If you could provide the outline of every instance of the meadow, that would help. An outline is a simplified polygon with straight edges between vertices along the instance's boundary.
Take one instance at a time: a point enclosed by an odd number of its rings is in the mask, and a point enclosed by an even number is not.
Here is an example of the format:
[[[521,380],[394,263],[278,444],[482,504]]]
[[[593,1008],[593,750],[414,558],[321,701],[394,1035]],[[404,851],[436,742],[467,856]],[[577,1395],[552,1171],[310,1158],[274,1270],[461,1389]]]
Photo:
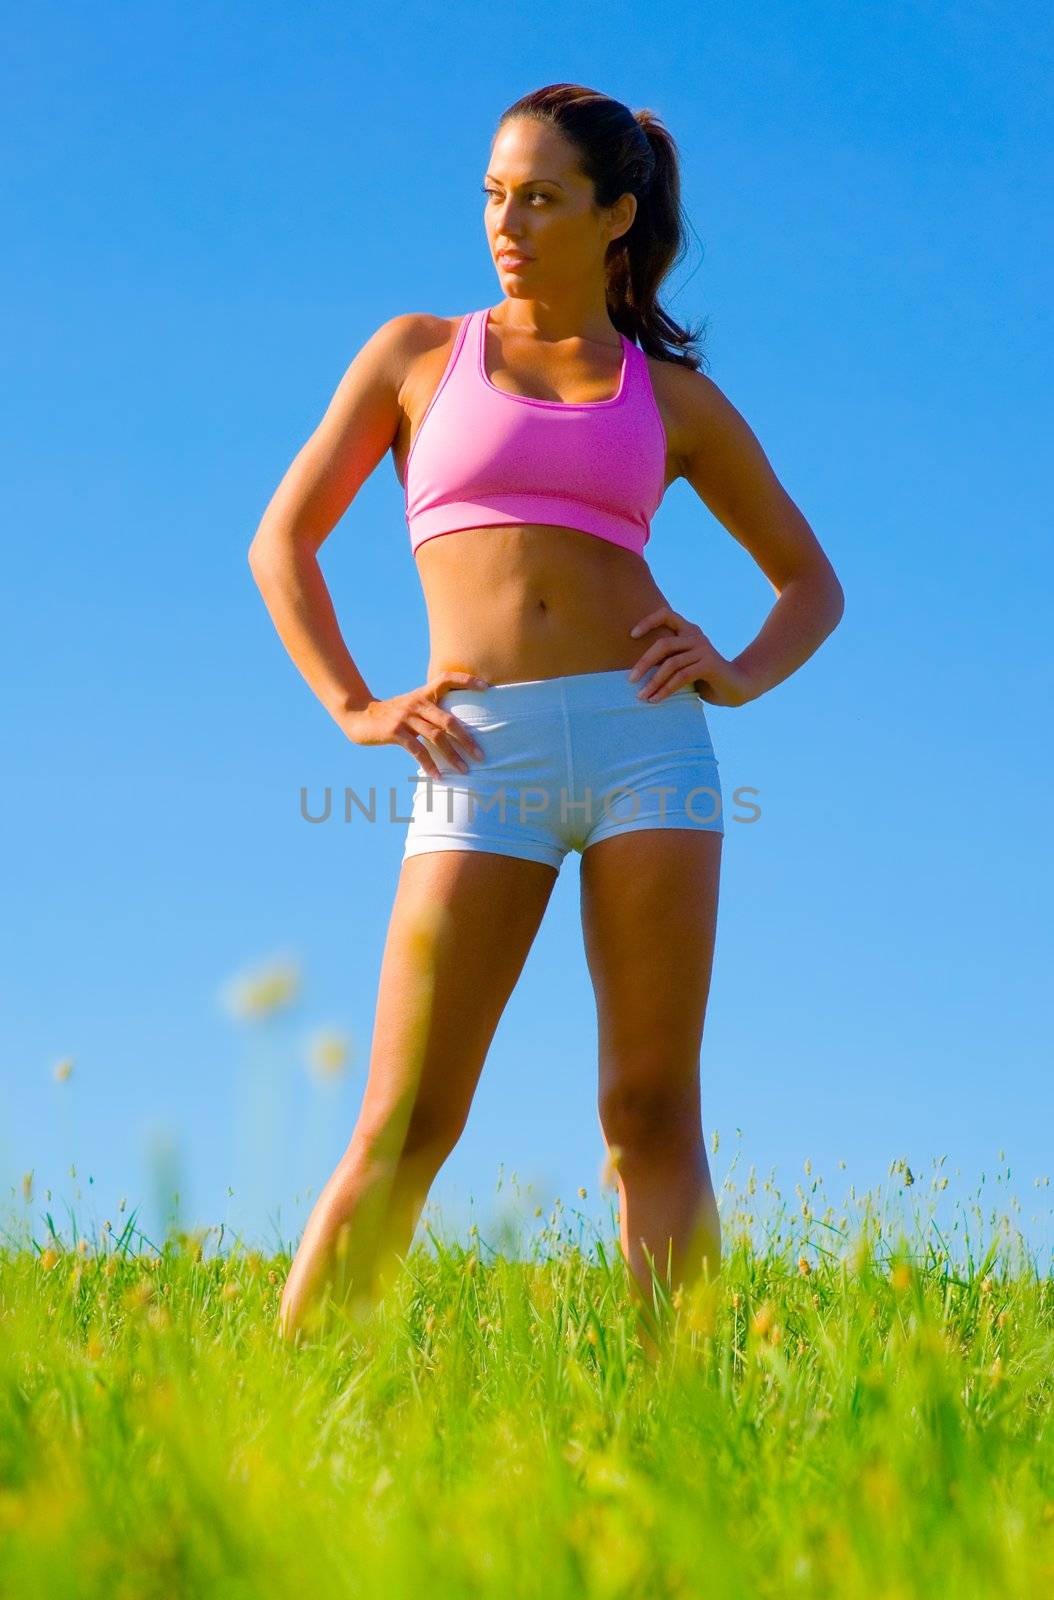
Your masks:
[[[794,1206],[754,1173],[722,1187],[723,1264],[717,1279],[687,1288],[652,1284],[662,1330],[659,1359],[645,1357],[616,1235],[588,1237],[559,1199],[531,1235],[510,1216],[488,1242],[474,1223],[464,1241],[442,1237],[427,1211],[395,1282],[374,1309],[295,1347],[278,1339],[275,1320],[290,1250],[268,1256],[210,1228],[146,1242],[133,1216],[82,1238],[73,1212],[60,1227],[25,1179],[22,1211],[4,1230],[0,1267],[0,1594],[24,1600],[321,1597],[747,1597],[1036,1597],[1054,1592],[1054,1282],[1006,1215],[961,1201],[951,1228],[936,1219],[948,1181],[938,1162],[927,1186],[897,1161],[889,1185],[832,1206],[807,1161]]]

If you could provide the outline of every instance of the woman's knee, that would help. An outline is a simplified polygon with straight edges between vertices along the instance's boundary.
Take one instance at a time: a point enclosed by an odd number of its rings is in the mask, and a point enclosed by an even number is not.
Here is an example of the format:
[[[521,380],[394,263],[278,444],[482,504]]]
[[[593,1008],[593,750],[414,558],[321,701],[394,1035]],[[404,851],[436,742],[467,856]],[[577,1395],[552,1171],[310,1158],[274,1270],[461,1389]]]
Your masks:
[[[464,1131],[467,1121],[467,1108],[456,1105],[445,1104],[438,1107],[431,1105],[416,1106],[410,1116],[400,1154],[402,1159],[423,1159],[431,1157],[438,1168],[454,1149]]]
[[[698,1083],[681,1086],[657,1083],[645,1077],[631,1081],[616,1081],[602,1088],[599,1098],[599,1115],[605,1139],[609,1145],[617,1145],[623,1153],[622,1164],[636,1156],[660,1156],[667,1159],[680,1153],[696,1155],[703,1145]]]
[[[352,1142],[359,1158],[375,1163],[389,1163],[395,1166],[408,1159],[421,1160],[431,1158],[438,1169],[456,1146],[467,1123],[467,1109],[456,1103],[437,1104],[421,1100],[410,1109],[392,1108],[387,1115],[374,1113],[368,1122],[360,1122]]]

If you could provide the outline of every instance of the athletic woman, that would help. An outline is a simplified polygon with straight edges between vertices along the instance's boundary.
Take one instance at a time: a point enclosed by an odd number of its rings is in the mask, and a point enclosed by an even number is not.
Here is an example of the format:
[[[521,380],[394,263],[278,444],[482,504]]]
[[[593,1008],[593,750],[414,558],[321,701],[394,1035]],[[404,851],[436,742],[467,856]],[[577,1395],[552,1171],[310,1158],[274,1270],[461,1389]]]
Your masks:
[[[685,246],[676,145],[659,118],[577,85],[555,84],[523,97],[501,116],[484,179],[486,238],[504,298],[461,317],[403,314],[383,324],[351,362],[322,420],[277,489],[250,548],[250,565],[282,640],[310,686],[355,745],[398,744],[417,759],[416,787],[383,958],[365,1097],[349,1145],[313,1208],[284,1289],[278,1326],[284,1338],[318,1322],[327,1304],[371,1306],[408,1249],[431,1184],[462,1132],[491,1041],[541,921],[565,853],[579,851],[583,935],[599,1020],[599,1120],[617,1178],[621,1243],[642,1313],[651,1301],[651,1262],[671,1287],[720,1270],[720,1227],[700,1116],[699,1059],[713,958],[724,819],[721,786],[703,702],[738,708],[783,681],[811,657],[841,618],[844,596],[829,561],[741,415],[701,370],[692,335],[658,306],[657,290]],[[373,694],[344,645],[316,554],[364,481],[389,449],[405,494],[406,520],[430,620],[428,681],[389,698]],[[757,638],[730,661],[659,590],[644,553],[656,508],[673,480],[682,477],[757,563],[778,596]]]

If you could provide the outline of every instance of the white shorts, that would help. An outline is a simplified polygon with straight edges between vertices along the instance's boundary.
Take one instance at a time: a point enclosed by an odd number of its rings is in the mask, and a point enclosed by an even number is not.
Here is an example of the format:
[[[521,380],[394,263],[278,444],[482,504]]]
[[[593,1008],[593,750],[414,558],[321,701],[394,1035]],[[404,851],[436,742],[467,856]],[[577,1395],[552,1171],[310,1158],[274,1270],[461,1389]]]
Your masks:
[[[419,766],[403,857],[436,850],[480,850],[546,862],[558,869],[569,849],[583,852],[592,844],[616,834],[658,827],[724,832],[721,784],[703,702],[689,684],[651,704],[638,698],[638,690],[652,678],[655,667],[631,683],[628,667],[613,670],[494,685],[484,689],[455,688],[440,696],[439,703],[469,728],[483,752],[482,760],[463,750],[470,769],[462,773],[426,738],[429,750],[442,776],[436,780]]]

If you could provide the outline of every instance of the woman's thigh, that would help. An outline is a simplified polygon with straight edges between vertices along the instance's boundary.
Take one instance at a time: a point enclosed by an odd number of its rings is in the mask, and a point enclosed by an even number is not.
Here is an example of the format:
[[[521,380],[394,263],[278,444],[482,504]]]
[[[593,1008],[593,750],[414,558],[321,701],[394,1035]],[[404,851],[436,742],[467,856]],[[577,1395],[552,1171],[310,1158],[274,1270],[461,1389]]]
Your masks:
[[[582,923],[586,955],[596,997],[600,1051],[600,1099],[602,1107],[623,1104],[660,1118],[697,1103],[699,1057],[714,954],[723,834],[707,829],[664,827],[625,832],[591,844],[582,855],[580,882]]]
[[[494,1032],[525,962],[559,871],[545,863],[479,850],[438,850],[409,857],[402,864],[382,957],[367,1084],[353,1140],[394,1155],[427,1145],[452,1146],[463,1128]]]

